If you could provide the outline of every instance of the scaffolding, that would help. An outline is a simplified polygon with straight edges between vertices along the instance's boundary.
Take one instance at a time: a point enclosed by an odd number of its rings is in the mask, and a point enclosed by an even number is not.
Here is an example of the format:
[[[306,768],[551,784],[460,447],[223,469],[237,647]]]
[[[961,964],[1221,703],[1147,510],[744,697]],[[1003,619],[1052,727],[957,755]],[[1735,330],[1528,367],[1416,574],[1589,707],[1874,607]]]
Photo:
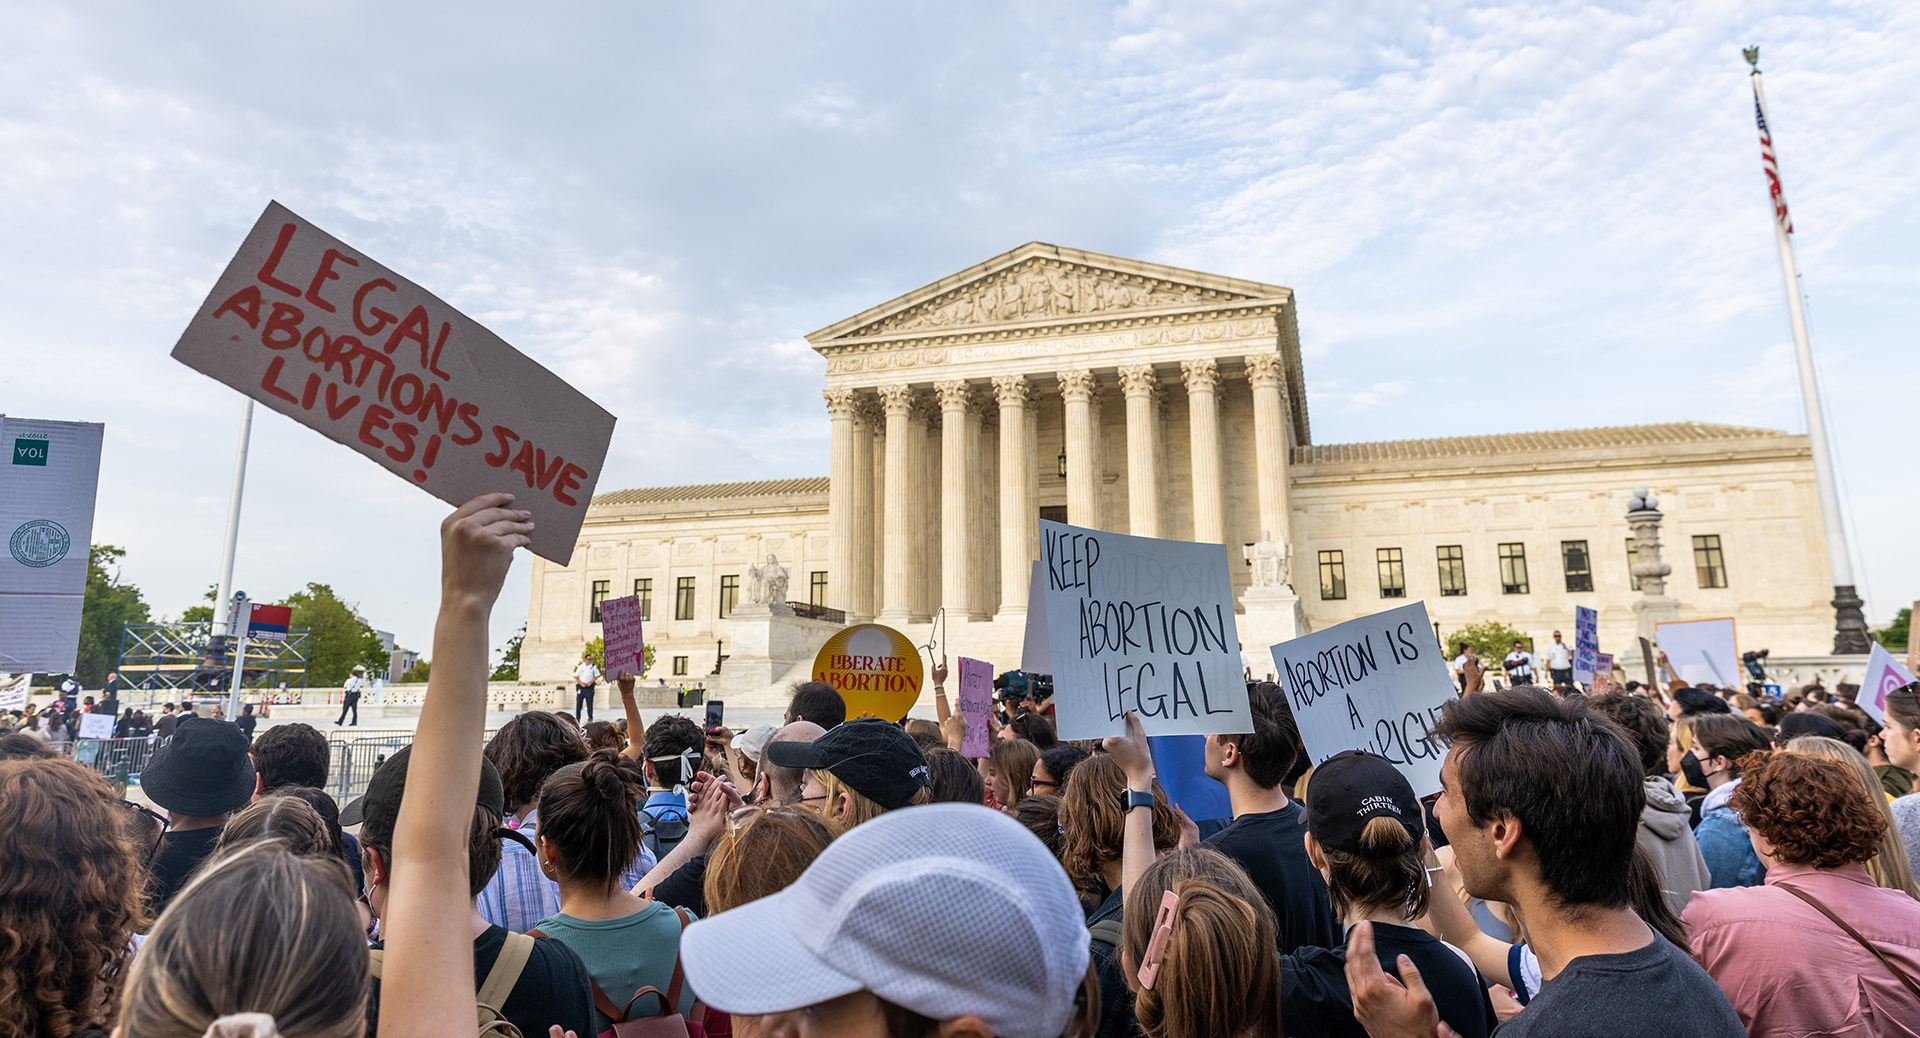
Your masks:
[[[233,672],[233,641],[225,632],[216,633],[212,621],[125,624],[116,669],[132,687],[147,690],[180,690],[215,693],[225,691]],[[292,628],[283,642],[247,638],[241,687],[274,689],[284,682],[289,689],[305,689],[310,628]]]

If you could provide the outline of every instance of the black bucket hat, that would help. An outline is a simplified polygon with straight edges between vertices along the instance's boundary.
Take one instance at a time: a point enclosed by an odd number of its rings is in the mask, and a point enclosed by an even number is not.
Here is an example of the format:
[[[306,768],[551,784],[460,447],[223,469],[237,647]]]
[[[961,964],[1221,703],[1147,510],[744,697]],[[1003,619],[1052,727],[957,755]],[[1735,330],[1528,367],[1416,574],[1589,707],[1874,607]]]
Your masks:
[[[226,813],[247,806],[256,786],[255,771],[248,753],[248,739],[234,723],[190,716],[180,720],[167,744],[156,750],[141,775],[141,786],[147,797],[157,804],[180,815],[205,817]]]

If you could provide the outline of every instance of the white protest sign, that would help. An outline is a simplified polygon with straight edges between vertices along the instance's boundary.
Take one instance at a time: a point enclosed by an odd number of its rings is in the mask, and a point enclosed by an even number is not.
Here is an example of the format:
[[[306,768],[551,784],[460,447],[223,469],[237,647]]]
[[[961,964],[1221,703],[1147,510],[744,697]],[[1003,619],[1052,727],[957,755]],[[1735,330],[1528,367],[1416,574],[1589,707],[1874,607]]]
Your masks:
[[[1052,674],[1051,648],[1044,595],[1044,580],[1041,561],[1036,560],[1032,566],[1025,626],[1021,670],[1032,674]]]
[[[989,662],[963,657],[958,658],[958,708],[967,725],[966,733],[960,751],[962,756],[972,759],[987,757],[990,749],[989,718],[992,712],[992,696],[993,668]]]
[[[1888,694],[1913,681],[1912,675],[1877,641],[1873,644],[1856,703],[1878,722],[1885,725],[1885,705]]]
[[[643,624],[640,605],[637,595],[606,600],[601,603],[601,621],[603,628],[603,674],[617,681],[623,667],[633,677],[639,677],[644,668]]]
[[[1442,706],[1456,694],[1423,601],[1349,621],[1275,646],[1271,650],[1305,747],[1315,765],[1344,750],[1361,749],[1383,756],[1400,768],[1420,797],[1441,791],[1440,771],[1446,750],[1428,737],[1440,719]]]
[[[80,715],[77,737],[83,739],[109,739],[113,737],[116,719],[112,714],[85,713]]]
[[[1669,663],[1689,685],[1712,683],[1725,688],[1740,689],[1743,677],[1736,640],[1735,622],[1731,617],[1656,623],[1656,638]]]
[[[0,675],[0,710],[25,710],[29,699],[32,675],[30,673],[8,676]]]
[[[1576,683],[1589,684],[1593,681],[1598,653],[1597,638],[1597,611],[1589,607],[1575,606],[1575,649],[1573,655],[1573,676]]]
[[[532,551],[564,566],[569,560],[609,445],[615,418],[570,385],[431,293],[276,204],[270,203],[171,352],[174,358],[357,451],[443,500],[456,505],[485,492],[514,492],[514,506],[533,513]]]
[[[1136,711],[1148,735],[1243,733],[1253,729],[1239,658],[1226,546],[1119,535],[1040,520],[1044,590],[1059,737],[1068,741],[1125,734],[1125,712]]]
[[[7,553],[0,557],[0,668],[9,672],[70,673],[75,666],[86,583],[104,426],[99,424],[35,420],[0,416],[0,446],[9,456],[0,463],[0,538],[5,538]]]

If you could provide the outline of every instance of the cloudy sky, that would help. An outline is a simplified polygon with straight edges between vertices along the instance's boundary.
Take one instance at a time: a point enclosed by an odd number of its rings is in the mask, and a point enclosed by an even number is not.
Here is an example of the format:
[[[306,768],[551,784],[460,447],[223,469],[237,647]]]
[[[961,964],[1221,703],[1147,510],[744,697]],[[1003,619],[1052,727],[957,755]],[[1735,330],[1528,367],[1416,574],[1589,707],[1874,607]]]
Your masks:
[[[1741,46],[1759,42],[1860,576],[1875,623],[1920,594],[1920,558],[1912,549],[1916,289],[1920,280],[1920,7],[1896,1],[1469,5],[1446,3],[603,3],[59,4],[0,1],[0,412],[108,423],[94,540],[128,548],[124,571],[163,615],[179,615],[216,578],[240,399],[167,353],[266,200],[277,200],[435,291],[592,395],[621,418],[601,488],[822,475],[828,466],[820,361],[801,336],[884,299],[1034,239],[1294,286],[1298,293],[1315,441],[1339,442],[1697,419],[1804,431]],[[324,581],[411,647],[428,647],[436,589],[435,528],[445,506],[264,408],[257,414],[236,583],[262,601]],[[519,565],[495,617],[496,646],[525,618],[526,567]]]

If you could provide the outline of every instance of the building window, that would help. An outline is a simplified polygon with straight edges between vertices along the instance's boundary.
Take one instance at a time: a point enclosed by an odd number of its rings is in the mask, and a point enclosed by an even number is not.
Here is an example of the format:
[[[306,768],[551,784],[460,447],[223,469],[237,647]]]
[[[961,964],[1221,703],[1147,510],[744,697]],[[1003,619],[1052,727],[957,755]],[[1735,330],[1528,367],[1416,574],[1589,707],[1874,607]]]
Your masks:
[[[1344,569],[1343,552],[1338,550],[1328,551],[1318,552],[1318,559],[1321,599],[1326,600],[1342,600],[1346,598],[1346,582]]]
[[[677,655],[672,658],[672,675],[678,677],[683,677],[688,675],[689,663],[689,656]]]
[[[1381,548],[1376,551],[1380,598],[1404,598],[1406,593],[1404,567],[1402,552],[1400,548]]]
[[[597,580],[591,582],[589,623],[601,623],[601,606],[609,595],[610,581],[604,580]]]
[[[810,575],[809,594],[809,601],[811,605],[824,608],[827,604],[827,592],[828,584],[826,571],[812,571]]]
[[[694,616],[695,577],[677,577],[675,615],[675,620],[692,620]]]
[[[1637,562],[1637,550],[1635,538],[1627,537],[1625,541],[1631,589],[1635,591],[1641,591],[1641,581],[1638,576],[1632,574],[1632,568]]]
[[[1590,557],[1587,540],[1561,542],[1567,592],[1589,592],[1593,591]]]
[[[651,621],[651,602],[652,582],[650,578],[642,578],[634,580],[634,594],[638,602],[640,617],[641,621]]]
[[[1467,595],[1467,584],[1462,545],[1438,546],[1437,554],[1440,588],[1440,594],[1444,597]]]
[[[1697,535],[1692,537],[1693,551],[1698,583],[1701,588],[1727,588],[1727,577],[1720,537],[1716,535]]]
[[[1528,575],[1523,543],[1503,543],[1498,545],[1498,554],[1503,594],[1529,594]]]
[[[719,610],[717,615],[722,618],[728,616],[733,610],[737,602],[739,587],[739,575],[724,575],[720,577]]]

